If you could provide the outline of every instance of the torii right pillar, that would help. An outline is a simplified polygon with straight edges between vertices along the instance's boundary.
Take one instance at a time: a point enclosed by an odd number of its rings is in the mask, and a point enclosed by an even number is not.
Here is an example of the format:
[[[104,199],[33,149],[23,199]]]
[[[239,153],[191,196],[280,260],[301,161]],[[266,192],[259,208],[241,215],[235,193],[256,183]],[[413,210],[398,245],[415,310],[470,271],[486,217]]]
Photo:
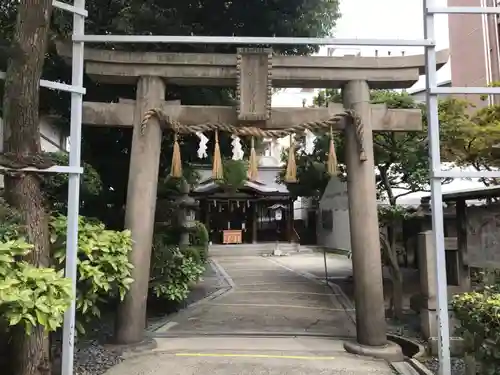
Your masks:
[[[380,243],[377,208],[374,159],[370,103],[370,90],[366,81],[349,81],[343,89],[344,108],[353,110],[361,120],[361,132],[357,130],[356,124],[346,124],[345,131],[348,197],[354,283],[357,338],[356,342],[346,342],[344,346],[345,350],[351,353],[376,357],[392,361],[403,360],[401,348],[387,341]]]

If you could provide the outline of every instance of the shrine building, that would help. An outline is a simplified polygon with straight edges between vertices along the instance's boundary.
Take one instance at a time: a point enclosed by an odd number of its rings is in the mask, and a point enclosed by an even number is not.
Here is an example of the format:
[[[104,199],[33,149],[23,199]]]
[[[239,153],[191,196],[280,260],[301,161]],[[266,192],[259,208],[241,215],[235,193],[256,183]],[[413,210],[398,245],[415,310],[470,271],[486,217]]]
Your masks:
[[[258,177],[252,180],[247,179],[242,187],[234,191],[228,190],[213,180],[211,166],[199,167],[198,172],[202,178],[200,184],[193,189],[191,195],[200,202],[197,219],[205,224],[209,232],[210,240],[213,244],[242,244],[269,242],[298,242],[299,238],[294,226],[294,211],[300,207],[300,200],[296,201],[294,209],[294,201],[285,185],[277,182],[278,175],[283,168],[280,158],[280,148],[276,142],[268,142],[264,154],[259,157]]]

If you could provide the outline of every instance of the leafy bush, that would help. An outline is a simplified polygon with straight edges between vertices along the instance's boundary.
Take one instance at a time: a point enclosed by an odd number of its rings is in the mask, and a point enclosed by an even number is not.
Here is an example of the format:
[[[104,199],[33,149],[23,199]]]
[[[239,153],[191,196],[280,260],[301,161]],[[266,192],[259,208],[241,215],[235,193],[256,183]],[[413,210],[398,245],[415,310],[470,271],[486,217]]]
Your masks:
[[[500,291],[494,287],[485,287],[483,291],[466,293],[455,296],[452,301],[452,307],[456,317],[460,323],[458,330],[458,334],[464,338],[469,353],[475,357],[476,361],[480,368],[480,373],[486,375],[500,374]]]
[[[205,225],[199,221],[195,221],[195,225],[190,234],[190,244],[198,251],[200,258],[201,262],[204,263],[208,260],[208,253],[209,235]]]
[[[187,298],[192,285],[198,281],[205,270],[197,250],[190,247],[182,250],[177,246],[164,242],[164,237],[160,235],[155,235],[154,244],[151,263],[149,289],[151,294],[157,298],[166,299],[175,302],[181,302]]]
[[[20,224],[20,215],[0,198],[0,319],[4,326],[23,325],[27,333],[31,332],[32,327],[39,324],[44,326],[48,331],[53,331],[62,325],[64,313],[71,301],[71,285],[70,280],[64,278],[62,273],[50,268],[38,268],[22,260],[33,249],[32,245],[27,243],[24,238],[24,229]]]
[[[69,178],[67,174],[57,173],[47,173],[42,176],[42,188],[47,198],[52,209],[58,212],[66,212],[67,208],[67,202],[68,184]],[[102,190],[102,184],[101,179],[98,173],[90,164],[84,163],[83,167],[85,172],[82,174],[81,191],[82,202],[86,201],[89,197],[98,196]],[[47,154],[55,164],[62,165],[68,165],[69,161],[69,155],[64,152],[55,152]]]
[[[99,303],[104,301],[104,296],[107,300],[114,298],[123,299],[132,282],[131,273],[132,266],[128,258],[129,253],[132,249],[131,233],[127,230],[121,232],[109,230],[99,221],[79,217],[78,260],[78,278],[76,302],[77,311],[79,316],[78,329],[83,332],[82,322],[87,322],[94,317],[100,317]],[[63,269],[65,259],[67,218],[62,215],[52,218],[50,225],[51,229],[51,241],[53,245],[53,253],[57,268]]]
[[[54,331],[62,325],[64,313],[71,303],[71,285],[70,280],[64,278],[62,272],[57,272],[51,268],[39,268],[18,259],[25,256],[32,250],[33,246],[21,239],[0,242],[0,317],[10,326],[21,324],[25,327],[26,332],[30,334],[32,327],[40,324],[50,331]]]

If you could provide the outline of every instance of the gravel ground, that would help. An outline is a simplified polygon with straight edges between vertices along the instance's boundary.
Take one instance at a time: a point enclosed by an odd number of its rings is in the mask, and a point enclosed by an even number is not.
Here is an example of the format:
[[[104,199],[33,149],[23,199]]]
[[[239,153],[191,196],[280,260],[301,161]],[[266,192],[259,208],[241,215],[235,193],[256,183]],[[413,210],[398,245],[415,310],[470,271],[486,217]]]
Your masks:
[[[109,349],[104,345],[112,335],[114,326],[114,319],[110,315],[107,319],[103,319],[96,326],[93,333],[90,337],[79,340],[76,345],[75,352],[74,370],[75,375],[100,375],[113,366],[119,363],[123,360],[121,353]]]
[[[417,342],[422,345],[425,345],[425,342],[420,334],[418,330],[419,321],[417,315],[413,312],[407,314],[405,319],[402,323],[397,323],[391,320],[387,320],[388,326],[388,332],[400,336],[409,338]],[[465,365],[463,359],[459,358],[452,358],[452,370],[451,375],[465,375]],[[418,360],[422,363],[435,374],[437,374],[439,363],[438,359],[435,357],[425,357]]]
[[[104,346],[112,336],[114,327],[114,314],[108,314],[93,324],[86,336],[77,340],[75,348],[74,375],[101,375],[106,372],[109,368],[123,361],[121,353]],[[208,266],[202,280],[193,290],[183,306],[181,308],[202,299],[225,286],[220,280],[212,267]],[[159,315],[157,311],[151,316],[148,316],[148,320],[147,324],[148,328],[154,328],[154,326],[166,319],[166,315]]]

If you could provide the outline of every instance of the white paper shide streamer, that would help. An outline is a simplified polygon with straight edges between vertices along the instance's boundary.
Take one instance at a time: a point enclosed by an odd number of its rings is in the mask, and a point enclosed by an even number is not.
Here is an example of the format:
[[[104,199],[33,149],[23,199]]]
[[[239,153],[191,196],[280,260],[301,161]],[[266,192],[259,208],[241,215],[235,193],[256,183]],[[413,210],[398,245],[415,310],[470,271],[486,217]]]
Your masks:
[[[314,152],[314,147],[315,135],[308,129],[304,131],[305,138],[305,142],[304,149],[305,154],[310,155]]]
[[[198,156],[198,158],[203,159],[208,157],[207,150],[207,144],[209,140],[209,138],[205,136],[202,132],[196,132],[196,134],[198,137],[200,141],[199,143],[199,147],[197,152]]]
[[[242,160],[244,156],[244,153],[242,149],[241,141],[239,137],[235,135],[231,135],[232,140],[231,145],[233,146],[232,149],[232,159],[235,160]]]

